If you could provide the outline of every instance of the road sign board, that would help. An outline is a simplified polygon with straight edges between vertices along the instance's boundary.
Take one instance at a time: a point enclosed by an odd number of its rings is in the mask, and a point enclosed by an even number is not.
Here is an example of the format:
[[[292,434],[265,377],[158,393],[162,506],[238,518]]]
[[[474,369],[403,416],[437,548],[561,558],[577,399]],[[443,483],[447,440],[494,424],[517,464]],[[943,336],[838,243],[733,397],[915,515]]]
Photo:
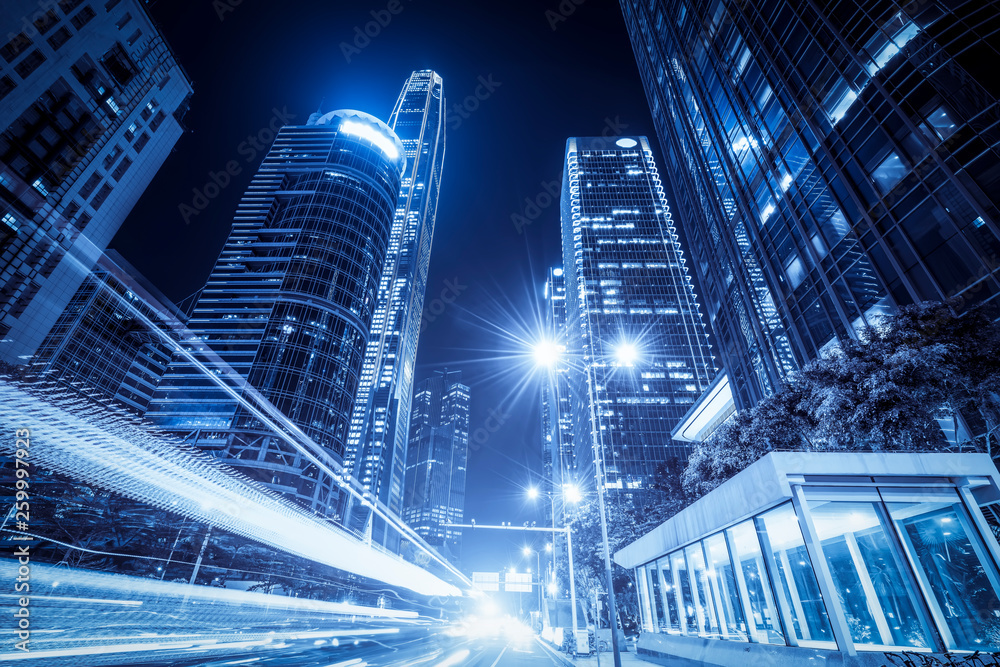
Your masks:
[[[509,592],[526,592],[530,593],[532,590],[532,575],[529,573],[517,573],[507,572],[505,575],[505,590]]]
[[[472,579],[473,585],[481,591],[490,592],[496,592],[500,590],[500,580],[498,572],[472,572]]]

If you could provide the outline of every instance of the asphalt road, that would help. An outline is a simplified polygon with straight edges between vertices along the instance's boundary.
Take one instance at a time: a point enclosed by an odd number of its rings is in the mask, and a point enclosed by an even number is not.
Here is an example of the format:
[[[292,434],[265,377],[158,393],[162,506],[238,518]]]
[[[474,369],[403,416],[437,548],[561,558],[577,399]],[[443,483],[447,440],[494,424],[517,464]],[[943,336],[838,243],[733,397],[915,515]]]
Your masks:
[[[223,659],[185,659],[162,662],[146,663],[161,667],[290,667],[559,667],[563,664],[531,634],[505,635],[499,632],[494,635],[475,637],[452,637],[445,634],[427,634],[417,633],[400,637],[394,641],[360,641],[356,646],[351,641],[335,647],[328,643],[317,645],[312,642],[292,643],[251,652],[239,657],[227,657]]]
[[[522,667],[560,667],[563,663],[542,645],[531,632],[505,630],[498,627],[473,637],[437,626],[404,628],[385,634],[371,635],[372,628],[358,628],[357,635],[348,631],[333,638],[328,631],[303,632],[270,641],[255,639],[250,642],[239,636],[192,639],[175,643],[157,642],[156,647],[139,644],[123,644],[104,652],[56,656],[24,655],[12,662],[29,667],[57,667],[142,665],[149,667]]]

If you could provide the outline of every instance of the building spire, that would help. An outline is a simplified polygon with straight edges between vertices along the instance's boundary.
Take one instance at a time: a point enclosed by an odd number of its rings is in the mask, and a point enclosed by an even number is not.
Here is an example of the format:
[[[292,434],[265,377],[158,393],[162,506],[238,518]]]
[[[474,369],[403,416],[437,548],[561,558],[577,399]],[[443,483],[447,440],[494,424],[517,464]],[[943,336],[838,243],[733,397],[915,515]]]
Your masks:
[[[322,106],[325,101],[325,97],[321,99],[320,103],[318,106],[317,111],[310,115],[306,125],[316,125],[322,116]]]

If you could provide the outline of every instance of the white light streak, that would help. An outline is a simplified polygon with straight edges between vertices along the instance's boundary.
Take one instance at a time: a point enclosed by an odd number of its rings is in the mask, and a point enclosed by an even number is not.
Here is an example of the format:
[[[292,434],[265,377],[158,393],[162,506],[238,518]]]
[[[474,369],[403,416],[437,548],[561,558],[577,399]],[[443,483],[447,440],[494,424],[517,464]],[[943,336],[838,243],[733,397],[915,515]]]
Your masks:
[[[156,437],[120,419],[98,413],[83,399],[60,398],[61,392],[50,389],[36,390],[51,400],[46,401],[4,380],[0,380],[0,402],[6,406],[0,421],[9,430],[28,419],[33,423],[33,461],[74,478],[85,479],[99,487],[212,525],[314,561],[426,595],[459,596],[460,590],[421,568],[360,542],[344,531],[309,514],[289,502],[255,485],[204,453],[165,436]],[[52,399],[72,404],[64,408],[52,404]],[[3,449],[12,450],[13,440],[7,441]]]
[[[466,660],[471,652],[467,649],[463,649],[451,655],[444,660],[438,663],[437,667],[449,667],[460,664]]]

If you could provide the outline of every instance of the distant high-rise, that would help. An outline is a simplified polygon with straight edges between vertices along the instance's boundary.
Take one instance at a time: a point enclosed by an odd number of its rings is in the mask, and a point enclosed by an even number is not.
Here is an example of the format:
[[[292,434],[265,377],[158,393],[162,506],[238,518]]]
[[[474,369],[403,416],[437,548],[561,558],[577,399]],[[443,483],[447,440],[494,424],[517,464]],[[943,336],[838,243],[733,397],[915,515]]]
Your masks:
[[[570,387],[568,365],[561,363],[553,366],[552,372],[542,383],[541,404],[543,475],[551,484],[553,489],[561,489],[563,484],[576,484],[576,459],[573,430],[573,398]],[[563,268],[555,267],[549,269],[544,287],[546,344],[564,347],[566,342],[566,289]],[[554,516],[562,517],[561,503],[559,508],[552,507]]]
[[[0,360],[19,365],[32,357],[183,132],[181,121],[192,91],[190,82],[144,9],[146,3],[133,0],[87,4],[76,0],[37,2],[14,0],[3,3],[0,21],[2,67],[0,71],[0,165]]]
[[[843,1],[742,3],[720,0],[698,3],[687,0],[622,0],[621,4],[665,158],[674,211],[687,241],[737,407],[746,408],[777,389],[787,374],[902,305],[925,300],[959,299],[957,310],[996,299],[1000,291],[1000,103],[1000,81],[993,66],[1000,54],[992,27],[997,6],[973,1],[911,3]]]
[[[319,512],[336,514],[339,495],[335,483],[212,380],[211,374],[237,389],[243,379],[340,463],[343,459],[350,417],[361,376],[363,356],[373,318],[406,158],[403,145],[387,125],[366,113],[344,110],[312,115],[308,125],[282,127],[237,209],[230,236],[188,323],[198,342],[188,346],[196,353],[208,348],[239,377],[233,377],[225,367],[205,370],[181,357],[175,358],[154,397],[147,415],[159,428],[182,435],[200,447],[213,450],[243,473]]]
[[[586,137],[567,140],[561,200],[561,221],[565,287],[567,352],[565,359],[573,400],[573,432],[580,473],[593,458],[595,439],[604,457],[607,487],[635,493],[646,488],[658,464],[672,457],[687,457],[688,447],[671,439],[671,430],[714,377],[716,371],[706,331],[646,137]]]
[[[413,399],[406,459],[402,517],[420,536],[454,562],[460,554],[461,529],[448,528],[444,524],[461,523],[464,515],[469,429],[470,388],[461,383],[461,372],[439,372],[417,386]]]
[[[407,159],[389,241],[384,271],[379,284],[371,330],[347,438],[346,467],[368,492],[394,512],[400,512],[415,363],[445,149],[445,121],[442,79],[432,70],[414,71],[405,83],[388,123],[403,144]],[[371,528],[375,541],[385,545],[390,537],[383,522],[375,518]],[[362,529],[369,515],[363,506],[353,506],[353,527]]]
[[[81,383],[87,390],[114,400],[132,412],[143,414],[172,357],[173,345],[153,329],[170,332],[182,326],[187,317],[114,250],[109,250],[97,262],[38,349],[31,361],[32,371],[52,379]]]

